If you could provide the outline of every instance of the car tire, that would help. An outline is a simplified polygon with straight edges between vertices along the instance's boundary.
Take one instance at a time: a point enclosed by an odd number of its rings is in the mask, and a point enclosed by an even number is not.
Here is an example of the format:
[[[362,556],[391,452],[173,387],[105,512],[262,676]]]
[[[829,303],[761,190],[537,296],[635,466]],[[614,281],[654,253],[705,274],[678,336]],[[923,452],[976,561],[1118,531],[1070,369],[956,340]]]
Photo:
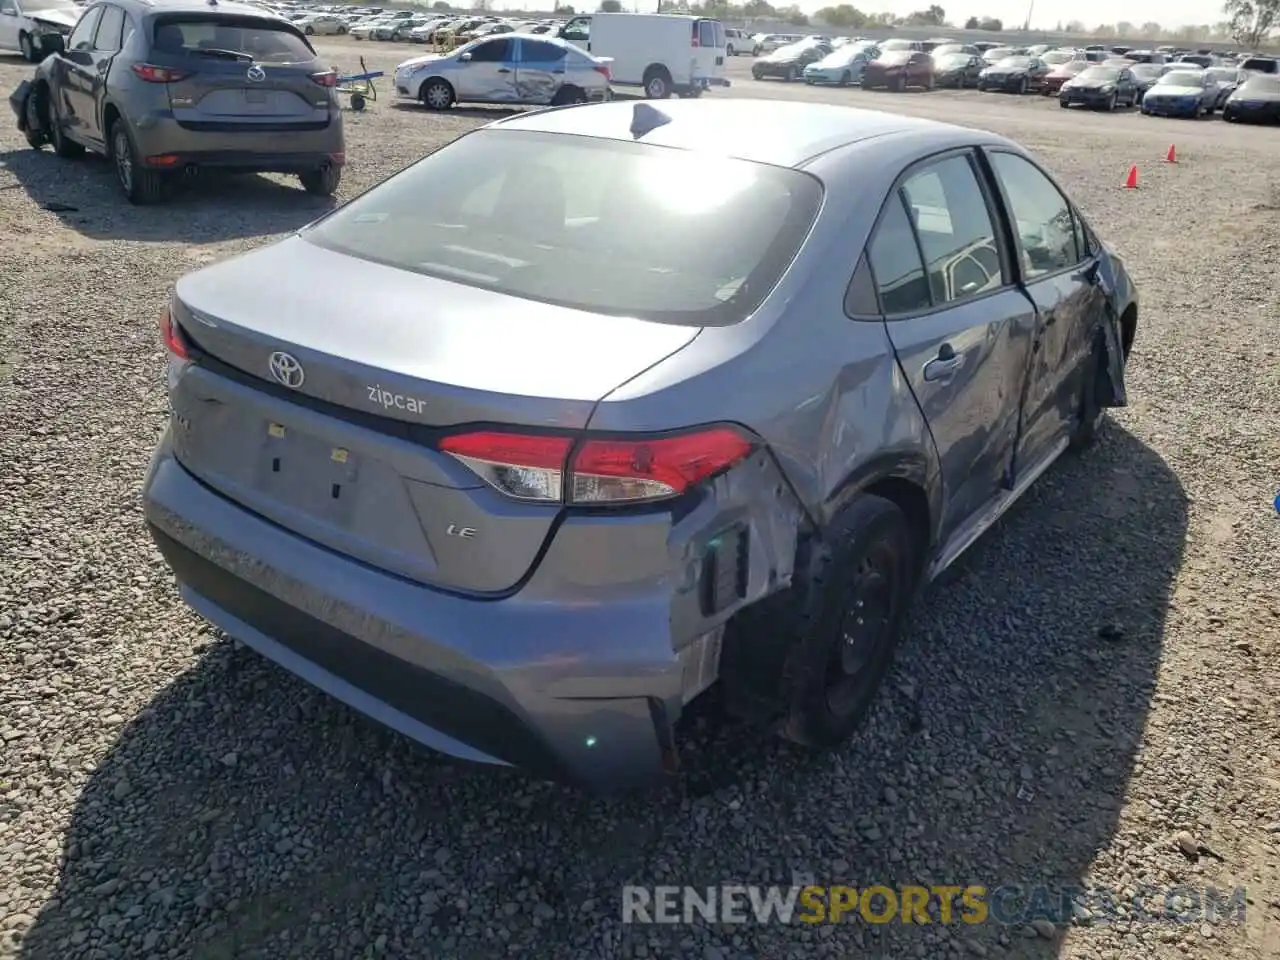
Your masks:
[[[1105,110],[1110,113],[1116,110],[1118,102],[1118,96],[1113,92],[1108,98],[1105,105]]]
[[[844,71],[838,84],[843,87],[850,85],[852,81],[851,73],[848,71]]]
[[[343,168],[339,165],[326,165],[326,166],[306,171],[299,174],[299,181],[306,192],[315,196],[328,197],[334,196],[341,182]]]
[[[732,57],[736,56],[735,49],[731,46],[726,46],[726,57]]]
[[[143,166],[126,121],[118,117],[112,124],[108,134],[109,155],[116,172],[117,180],[127,200],[134,205],[153,205],[163,200],[168,181],[162,172]]]
[[[671,76],[663,69],[657,68],[647,72],[643,79],[643,87],[646,99],[661,100],[670,98],[673,93]]]
[[[797,79],[797,73],[794,67],[788,67],[784,77],[784,82],[791,83],[795,82]]]
[[[427,109],[435,111],[442,111],[447,110],[453,106],[456,100],[456,95],[454,90],[448,82],[439,78],[432,78],[425,82],[420,91],[420,100]]]
[[[337,29],[337,35],[346,35],[348,32],[348,27],[341,25]]]
[[[1065,109],[1069,109],[1069,102],[1063,99],[1059,99],[1059,104],[1060,108]]]
[[[304,29],[304,34],[308,36],[313,36],[315,32],[313,26],[307,25]]]
[[[936,85],[935,77],[931,74],[926,77],[923,87],[926,91],[930,91],[934,90]]]
[[[42,61],[43,45],[38,46],[30,33],[24,31],[19,34],[19,50],[24,60],[31,63],[38,63]]]
[[[781,671],[785,717],[779,733],[792,742],[820,749],[832,749],[844,743],[861,724],[889,667],[920,574],[909,520],[894,503],[878,496],[862,496],[850,503],[809,550],[794,596],[794,635]]]
[[[550,102],[550,106],[567,106],[573,104],[579,104],[588,102],[586,96],[581,89],[572,85],[562,85],[557,91]]]
[[[901,92],[905,91],[907,86],[905,77],[900,76],[893,79],[889,88],[895,92]]]

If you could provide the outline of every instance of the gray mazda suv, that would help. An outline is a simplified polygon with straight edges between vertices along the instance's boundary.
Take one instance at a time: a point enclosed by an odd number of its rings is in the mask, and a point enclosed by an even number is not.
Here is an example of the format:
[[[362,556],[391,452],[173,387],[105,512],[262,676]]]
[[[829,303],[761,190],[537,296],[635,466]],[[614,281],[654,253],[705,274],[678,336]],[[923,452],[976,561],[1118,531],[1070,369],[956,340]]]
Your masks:
[[[621,103],[555,108],[507,118],[465,135],[289,238],[181,278],[162,321],[172,414],[145,481],[145,517],[190,606],[233,637],[377,720],[443,752],[601,790],[639,784],[678,766],[673,725],[688,703],[718,680],[729,706],[770,730],[821,749],[844,743],[871,704],[917,591],[956,559],[1067,449],[1091,441],[1107,407],[1125,404],[1123,369],[1136,328],[1139,303],[1127,273],[1049,174],[1018,145],[992,134],[919,119],[810,103],[734,100]]]
[[[39,149],[47,140],[59,156],[71,158],[91,149],[112,159],[123,191],[132,203],[152,203],[162,199],[173,176],[188,170],[214,167],[230,171],[294,173],[308,192],[330,197],[337,189],[345,156],[342,116],[335,93],[336,73],[321,63],[306,37],[291,23],[254,5],[216,0],[102,0],[89,4],[65,41],[41,63],[14,105],[29,143]]]

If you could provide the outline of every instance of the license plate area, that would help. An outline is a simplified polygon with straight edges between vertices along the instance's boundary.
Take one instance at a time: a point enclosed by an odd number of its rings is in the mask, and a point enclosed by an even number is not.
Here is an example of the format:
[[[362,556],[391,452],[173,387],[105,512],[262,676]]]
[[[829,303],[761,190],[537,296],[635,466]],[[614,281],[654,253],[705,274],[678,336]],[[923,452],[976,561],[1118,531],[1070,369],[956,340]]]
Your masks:
[[[262,90],[245,89],[245,100],[248,105],[258,107],[265,106],[267,102],[267,92]]]
[[[278,423],[265,422],[262,427],[262,441],[254,464],[256,489],[294,511],[345,527],[350,525],[356,505],[360,468],[359,457],[350,451]]]

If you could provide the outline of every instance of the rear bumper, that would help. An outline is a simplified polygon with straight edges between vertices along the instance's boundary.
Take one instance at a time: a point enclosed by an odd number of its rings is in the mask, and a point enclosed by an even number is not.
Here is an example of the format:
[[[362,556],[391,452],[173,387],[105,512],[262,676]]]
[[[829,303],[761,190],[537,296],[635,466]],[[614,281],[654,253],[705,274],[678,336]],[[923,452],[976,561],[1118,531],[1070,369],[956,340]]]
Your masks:
[[[289,671],[376,720],[433,749],[474,762],[519,766],[535,776],[602,792],[647,785],[659,779],[672,757],[671,726],[680,711],[682,672],[670,636],[671,586],[655,584],[621,597],[615,584],[592,600],[588,592],[536,574],[518,594],[501,600],[469,600],[388,575],[303,539],[242,508],[201,484],[174,458],[167,432],[154,456],[144,487],[144,512],[154,540],[177,577],[184,599],[204,618]]]
[[[1199,114],[1201,106],[1198,102],[1186,104],[1178,103],[1167,103],[1153,102],[1149,95],[1142,100],[1141,109],[1143,113],[1174,117],[1181,116],[1195,116]]]
[[[133,130],[141,157],[177,155],[181,162],[258,172],[294,172],[313,168],[329,163],[341,163],[346,148],[341,115],[335,111],[324,129],[288,131],[190,129],[181,125],[166,111],[146,115],[134,123]]]

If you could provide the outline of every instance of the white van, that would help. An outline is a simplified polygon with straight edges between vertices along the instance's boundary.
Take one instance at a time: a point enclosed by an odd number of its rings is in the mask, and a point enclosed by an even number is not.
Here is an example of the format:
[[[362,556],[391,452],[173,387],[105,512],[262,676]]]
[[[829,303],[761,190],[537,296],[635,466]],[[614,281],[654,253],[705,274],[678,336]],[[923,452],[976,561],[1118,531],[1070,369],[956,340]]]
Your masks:
[[[561,38],[586,50],[593,55],[612,58],[611,81],[614,85],[643,87],[646,98],[664,99],[675,93],[682,97],[695,97],[713,86],[729,87],[729,80],[725,77],[726,33],[721,21],[689,15],[619,13],[597,13],[571,18],[559,32]]]

